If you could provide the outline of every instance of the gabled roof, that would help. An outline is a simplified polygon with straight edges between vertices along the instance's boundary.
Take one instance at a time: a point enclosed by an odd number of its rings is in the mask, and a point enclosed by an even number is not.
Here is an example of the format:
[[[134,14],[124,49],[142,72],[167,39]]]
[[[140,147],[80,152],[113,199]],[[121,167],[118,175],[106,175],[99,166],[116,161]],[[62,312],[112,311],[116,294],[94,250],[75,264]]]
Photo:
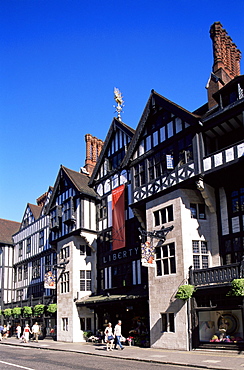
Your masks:
[[[2,219],[0,219],[0,243],[5,244],[11,245],[13,244],[12,235],[19,231],[21,224],[18,222]]]
[[[28,203],[27,206],[28,207],[29,207],[32,213],[35,220],[36,220],[40,217],[42,209],[42,206],[40,206]]]
[[[91,185],[96,177],[99,170],[105,154],[107,150],[110,143],[110,141],[114,132],[115,132],[117,128],[119,129],[132,138],[135,132],[135,130],[118,119],[114,118],[111,124],[109,129],[100,154],[96,165],[94,169],[91,177],[89,183],[89,185]]]
[[[74,171],[63,166],[62,167],[63,171],[64,171],[73,183],[79,192],[84,194],[92,196],[96,196],[96,194],[94,190],[88,186],[89,178],[87,175],[79,172]]]
[[[128,165],[129,161],[132,156],[135,149],[140,139],[142,133],[146,124],[151,111],[153,111],[155,106],[159,106],[172,113],[176,116],[180,117],[184,120],[189,124],[195,125],[200,120],[201,116],[195,114],[190,112],[182,107],[171,101],[162,96],[153,90],[152,89],[150,96],[144,109],[143,113],[139,122],[136,130],[125,157],[122,163],[122,167]]]
[[[78,192],[88,196],[95,197],[96,197],[96,194],[94,190],[88,186],[89,179],[87,175],[67,168],[62,165],[61,164],[59,172],[56,179],[52,194],[50,200],[50,201],[47,207],[47,211],[46,212],[48,213],[56,196],[57,190],[62,176],[65,175],[70,180],[74,187]]]

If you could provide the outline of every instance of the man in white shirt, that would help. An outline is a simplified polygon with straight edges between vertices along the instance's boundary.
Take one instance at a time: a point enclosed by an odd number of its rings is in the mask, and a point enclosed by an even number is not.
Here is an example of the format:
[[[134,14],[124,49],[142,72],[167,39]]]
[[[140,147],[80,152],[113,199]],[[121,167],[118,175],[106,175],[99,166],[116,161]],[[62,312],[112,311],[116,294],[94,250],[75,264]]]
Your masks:
[[[116,349],[117,343],[122,351],[124,348],[121,343],[120,341],[121,335],[121,324],[122,324],[121,320],[119,320],[117,325],[116,325],[114,330],[115,342],[114,349]]]
[[[37,322],[32,326],[33,341],[34,339],[37,343],[38,342],[38,338],[40,330],[40,328]]]

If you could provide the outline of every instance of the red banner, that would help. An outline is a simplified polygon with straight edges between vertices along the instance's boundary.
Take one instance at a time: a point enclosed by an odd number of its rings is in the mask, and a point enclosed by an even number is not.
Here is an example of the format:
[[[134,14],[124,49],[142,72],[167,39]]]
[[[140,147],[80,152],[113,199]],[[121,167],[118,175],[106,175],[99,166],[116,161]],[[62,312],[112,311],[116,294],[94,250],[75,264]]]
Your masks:
[[[112,190],[112,234],[113,246],[113,250],[119,249],[125,247],[125,197],[124,193],[125,191],[125,185],[122,185]]]

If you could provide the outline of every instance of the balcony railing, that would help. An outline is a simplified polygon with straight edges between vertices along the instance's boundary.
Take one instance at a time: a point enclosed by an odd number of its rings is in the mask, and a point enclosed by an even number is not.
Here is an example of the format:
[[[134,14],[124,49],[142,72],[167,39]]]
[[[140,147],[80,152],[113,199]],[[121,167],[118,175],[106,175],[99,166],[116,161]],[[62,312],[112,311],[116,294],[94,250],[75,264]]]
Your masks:
[[[220,166],[227,164],[232,161],[244,156],[244,142],[240,142],[240,143],[224,149],[224,150],[217,152],[207,157],[203,158],[203,171],[205,172]]]
[[[234,279],[244,278],[244,261],[230,265],[218,266],[205,269],[193,270],[191,267],[190,270],[189,278],[191,284],[197,287],[202,286],[206,286],[219,285],[228,284]]]

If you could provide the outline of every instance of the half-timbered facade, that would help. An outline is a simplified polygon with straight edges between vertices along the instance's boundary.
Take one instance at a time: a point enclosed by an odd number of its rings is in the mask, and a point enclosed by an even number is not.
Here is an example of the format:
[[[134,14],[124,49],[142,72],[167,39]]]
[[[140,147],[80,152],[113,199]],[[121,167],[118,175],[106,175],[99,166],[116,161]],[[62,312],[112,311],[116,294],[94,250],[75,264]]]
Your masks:
[[[40,303],[46,305],[56,302],[56,289],[48,289],[44,287],[45,274],[50,271],[53,271],[53,265],[56,264],[56,252],[52,250],[49,241],[49,217],[44,213],[52,192],[51,186],[47,192],[37,199],[37,205],[28,203],[25,210],[19,231],[13,235],[14,249],[13,274],[13,279],[14,289],[9,307],[21,307],[28,306],[32,307]],[[55,319],[48,316],[39,323],[48,331],[45,333],[49,334],[49,329],[53,328],[56,324]],[[21,322],[23,326],[27,319],[22,318]],[[31,319],[29,319],[29,323],[32,324]]]
[[[13,271],[14,251],[14,247],[13,242],[12,235],[18,231],[20,227],[20,223],[3,219],[0,219],[0,285],[1,283],[0,292],[0,302],[1,310],[5,309],[5,306],[12,302],[12,297],[14,289],[13,282]]]
[[[47,210],[50,220],[50,235],[49,240],[52,246],[57,251],[57,263],[56,267],[57,275],[57,302],[58,306],[57,317],[57,338],[61,341],[75,342],[84,341],[83,332],[94,330],[94,313],[87,307],[77,308],[76,303],[77,300],[96,293],[96,193],[88,185],[89,178],[86,173],[77,172],[61,166],[54,186],[53,193],[48,206]]]
[[[97,294],[86,299],[77,301],[77,306],[91,307],[97,316],[97,330],[103,330],[105,325],[110,321],[115,325],[119,317],[123,322],[123,332],[126,333],[138,327],[138,322],[145,326],[144,335],[148,327],[147,280],[147,271],[142,269],[140,261],[141,257],[139,235],[139,222],[128,205],[131,201],[131,185],[130,174],[121,165],[135,131],[123,123],[120,119],[114,118],[109,130],[96,166],[92,174],[89,184],[99,196],[99,201],[97,207],[97,227],[98,231],[97,244],[97,271],[98,279]]]
[[[210,343],[214,334],[220,341],[220,325],[222,320],[227,321],[229,337],[243,339],[242,298],[235,299],[225,296],[234,277],[242,277],[242,267],[230,265],[241,263],[243,252],[243,176],[239,176],[243,170],[244,143],[243,118],[244,109],[243,76],[238,77],[240,54],[233,43],[231,58],[225,55],[227,48],[221,44],[231,40],[218,22],[211,27],[211,36],[214,41],[214,56],[221,47],[223,60],[217,55],[209,83],[209,102],[192,113],[152,91],[125,158],[122,164],[123,168],[130,169],[132,192],[130,205],[139,220],[145,221],[147,231],[152,233],[171,228],[164,243],[156,238],[151,239],[155,252],[155,268],[149,268],[149,292],[150,336],[151,346],[186,350],[206,342]],[[188,284],[190,266],[192,284],[197,288],[191,309],[189,304],[174,297],[180,285]]]

